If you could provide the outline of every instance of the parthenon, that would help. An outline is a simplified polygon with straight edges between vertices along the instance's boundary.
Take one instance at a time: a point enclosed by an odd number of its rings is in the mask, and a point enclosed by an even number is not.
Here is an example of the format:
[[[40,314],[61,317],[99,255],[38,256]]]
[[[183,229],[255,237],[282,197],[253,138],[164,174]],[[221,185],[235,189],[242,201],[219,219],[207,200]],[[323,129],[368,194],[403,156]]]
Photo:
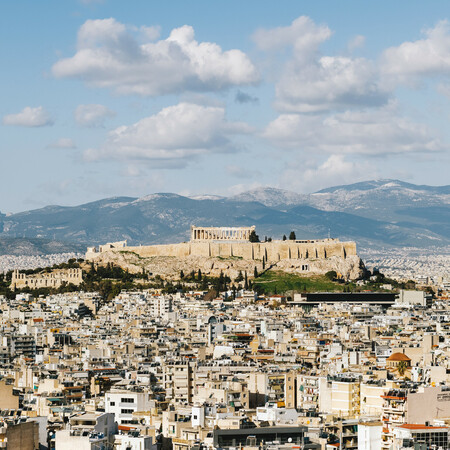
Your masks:
[[[247,227],[201,227],[191,226],[191,242],[202,241],[249,241],[251,232],[255,230],[255,226]]]

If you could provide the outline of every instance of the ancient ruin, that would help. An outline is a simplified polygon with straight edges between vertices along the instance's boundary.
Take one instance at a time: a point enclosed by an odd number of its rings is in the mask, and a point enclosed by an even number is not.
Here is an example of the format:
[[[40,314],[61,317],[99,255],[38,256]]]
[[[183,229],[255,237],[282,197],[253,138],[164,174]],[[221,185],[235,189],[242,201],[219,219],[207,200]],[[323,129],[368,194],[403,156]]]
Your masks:
[[[28,275],[24,273],[20,273],[19,270],[14,270],[12,274],[11,289],[15,289],[28,288],[32,289],[45,288],[58,288],[63,285],[63,283],[79,285],[83,282],[82,269],[76,268],[72,268],[70,269],[56,269],[49,272],[40,272],[42,273]]]
[[[249,241],[252,231],[255,231],[255,226],[249,227],[201,227],[191,226],[191,242],[202,241]]]
[[[203,273],[217,276],[222,272],[234,277],[241,271],[253,273],[255,266],[259,272],[269,267],[289,272],[296,272],[304,274],[323,274],[332,269],[348,279],[357,278],[361,272],[361,261],[357,254],[355,242],[342,242],[338,239],[296,240],[278,240],[263,242],[250,242],[249,237],[255,227],[193,227],[191,229],[191,240],[185,243],[141,246],[130,246],[124,241],[102,245],[97,248],[89,247],[86,254],[86,260],[101,263],[114,263],[133,272],[144,270],[167,277],[176,277],[180,272],[201,269]]]

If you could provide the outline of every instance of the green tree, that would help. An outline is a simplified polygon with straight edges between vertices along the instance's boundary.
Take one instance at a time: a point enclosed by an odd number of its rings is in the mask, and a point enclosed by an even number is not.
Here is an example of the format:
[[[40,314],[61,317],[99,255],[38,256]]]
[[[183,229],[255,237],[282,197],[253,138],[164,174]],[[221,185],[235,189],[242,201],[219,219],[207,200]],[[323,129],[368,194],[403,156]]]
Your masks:
[[[255,230],[253,230],[250,232],[250,236],[248,238],[249,241],[252,242],[259,242],[259,236],[257,235]]]
[[[254,230],[252,230],[249,236],[249,241],[253,243],[255,243],[260,242],[259,237]]]
[[[337,272],[333,270],[331,271],[327,271],[329,272],[325,273],[325,277],[329,279],[329,280],[333,280],[337,278]]]
[[[294,231],[291,231],[289,235],[289,240],[296,240],[296,235]]]
[[[257,278],[258,277],[258,273],[256,265],[254,268],[254,278]]]
[[[197,280],[200,282],[202,279],[202,274],[201,269],[198,269]]]
[[[283,235],[282,240],[284,241],[288,240],[287,239],[286,235]]]
[[[400,377],[403,377],[408,368],[408,365],[406,361],[400,361],[398,365],[397,366],[397,371]]]

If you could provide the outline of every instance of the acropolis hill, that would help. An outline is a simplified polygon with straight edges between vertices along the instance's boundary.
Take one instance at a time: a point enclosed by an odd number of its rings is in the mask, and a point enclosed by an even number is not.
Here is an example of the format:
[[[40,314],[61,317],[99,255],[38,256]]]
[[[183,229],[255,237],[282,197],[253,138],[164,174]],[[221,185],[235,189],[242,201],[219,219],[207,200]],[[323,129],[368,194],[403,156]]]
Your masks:
[[[169,278],[176,278],[181,270],[185,273],[200,269],[205,275],[218,276],[221,272],[235,278],[241,270],[252,276],[255,266],[259,272],[263,270],[263,258],[265,267],[302,274],[323,274],[333,269],[347,279],[355,279],[360,275],[362,263],[357,254],[355,242],[341,242],[337,239],[272,241],[268,242],[250,242],[250,234],[255,231],[255,227],[199,227],[191,226],[191,241],[177,244],[141,246],[128,246],[126,241],[115,242],[87,249],[86,260],[105,264],[109,262],[116,264],[133,272],[139,272],[143,270]]]

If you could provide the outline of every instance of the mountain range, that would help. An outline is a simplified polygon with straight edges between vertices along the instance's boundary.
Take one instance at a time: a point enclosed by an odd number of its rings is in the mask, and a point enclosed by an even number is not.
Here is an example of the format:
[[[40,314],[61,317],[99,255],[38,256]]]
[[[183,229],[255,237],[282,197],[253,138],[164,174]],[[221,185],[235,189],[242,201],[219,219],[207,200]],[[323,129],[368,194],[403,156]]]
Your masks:
[[[107,242],[126,239],[131,245],[181,242],[189,239],[191,225],[204,226],[239,226],[256,225],[257,232],[262,239],[266,236],[278,239],[293,230],[299,238],[338,237],[342,240],[355,240],[358,245],[369,248],[414,246],[419,247],[437,247],[450,245],[450,186],[420,186],[396,180],[377,180],[328,188],[311,194],[302,194],[268,187],[255,189],[230,197],[208,195],[188,197],[170,193],[151,194],[141,198],[125,197],[109,198],[77,206],[49,206],[39,209],[8,215],[0,214],[0,254],[5,252],[5,239],[10,253],[15,240],[33,239],[34,245],[40,240],[53,244],[42,245],[44,253],[58,247],[79,250],[80,246],[95,245]]]

